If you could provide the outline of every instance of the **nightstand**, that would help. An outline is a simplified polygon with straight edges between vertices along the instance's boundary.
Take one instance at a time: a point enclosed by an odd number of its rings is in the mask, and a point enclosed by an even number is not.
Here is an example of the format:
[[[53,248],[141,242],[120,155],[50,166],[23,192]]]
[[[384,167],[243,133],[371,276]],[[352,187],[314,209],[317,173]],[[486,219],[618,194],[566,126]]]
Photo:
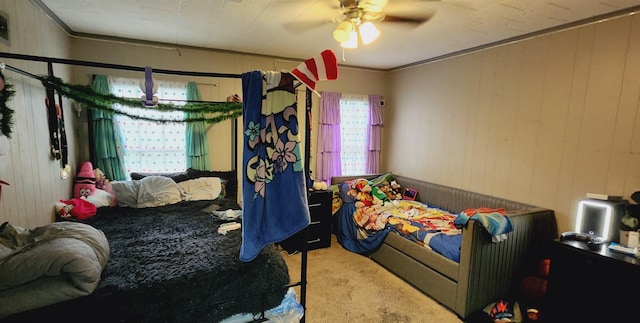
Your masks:
[[[311,191],[308,196],[308,204],[310,212],[311,223],[308,227],[285,240],[279,243],[281,247],[289,253],[293,253],[297,251],[302,251],[305,242],[308,250],[330,247],[331,243],[332,223],[331,215],[332,191]]]
[[[622,254],[608,251],[608,243],[604,243],[598,250],[590,250],[585,242],[575,241],[553,241],[551,251],[551,259],[547,293],[548,297],[543,315],[546,321],[556,322],[631,322],[640,320],[640,311],[638,305],[637,294],[640,290],[640,259]]]

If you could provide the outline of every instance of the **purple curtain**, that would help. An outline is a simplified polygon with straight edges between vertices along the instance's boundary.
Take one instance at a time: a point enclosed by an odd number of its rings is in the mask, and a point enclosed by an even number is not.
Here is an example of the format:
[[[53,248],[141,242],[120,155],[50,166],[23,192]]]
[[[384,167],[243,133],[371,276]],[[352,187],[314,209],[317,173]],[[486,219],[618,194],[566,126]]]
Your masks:
[[[379,95],[369,95],[369,103],[370,109],[368,135],[368,146],[367,173],[371,174],[375,174],[379,172],[380,168],[381,137],[381,129],[383,125],[382,115],[381,96]]]
[[[318,122],[318,135],[316,157],[316,173],[315,180],[324,181],[330,184],[330,180],[332,176],[338,176],[342,174],[340,156],[341,146],[340,123],[340,98],[341,94],[336,92],[321,92],[319,113]]]

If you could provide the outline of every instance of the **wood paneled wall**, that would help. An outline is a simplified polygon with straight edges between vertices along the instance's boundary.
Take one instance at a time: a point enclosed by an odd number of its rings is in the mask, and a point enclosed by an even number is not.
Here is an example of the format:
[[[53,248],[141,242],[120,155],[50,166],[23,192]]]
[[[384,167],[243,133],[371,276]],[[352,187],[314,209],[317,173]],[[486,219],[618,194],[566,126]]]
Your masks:
[[[25,227],[34,227],[51,222],[54,218],[54,204],[61,199],[69,199],[72,188],[72,178],[61,179],[60,174],[61,167],[60,161],[51,158],[47,116],[45,105],[45,89],[39,81],[5,69],[3,73],[9,82],[14,85],[15,97],[6,104],[15,111],[11,138],[0,136],[0,164],[0,178],[11,185],[3,187],[0,203],[0,223],[6,221]],[[0,41],[0,51],[38,56],[69,57],[69,37],[28,1],[20,1],[0,0],[0,9],[9,19],[9,44]],[[47,75],[47,63],[0,58],[6,64],[36,75]],[[66,126],[69,140],[69,153],[71,161],[75,160],[75,147],[73,125]],[[70,74],[68,66],[54,65],[54,75],[67,80]],[[68,100],[63,100],[65,119],[72,115],[71,108]]]
[[[385,122],[383,167],[403,175],[451,186],[555,209],[560,232],[572,230],[576,203],[589,192],[628,196],[640,189],[640,27],[640,16],[632,15],[613,19],[397,71],[390,72]]]

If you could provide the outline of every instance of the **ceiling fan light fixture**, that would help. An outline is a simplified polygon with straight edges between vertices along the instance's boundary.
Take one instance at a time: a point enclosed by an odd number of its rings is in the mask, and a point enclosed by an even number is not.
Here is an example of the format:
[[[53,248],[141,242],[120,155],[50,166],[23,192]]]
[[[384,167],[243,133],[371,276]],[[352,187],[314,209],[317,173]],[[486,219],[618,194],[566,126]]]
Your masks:
[[[334,39],[340,43],[343,43],[348,41],[350,37],[353,30],[353,24],[349,21],[344,20],[336,28],[333,33],[333,35]]]
[[[357,31],[354,30],[350,33],[349,38],[346,42],[341,42],[341,46],[345,48],[347,48],[354,49],[358,47],[358,35]]]
[[[377,39],[380,34],[380,32],[375,26],[372,22],[364,22],[359,28],[360,36],[362,40],[363,44],[367,45]]]

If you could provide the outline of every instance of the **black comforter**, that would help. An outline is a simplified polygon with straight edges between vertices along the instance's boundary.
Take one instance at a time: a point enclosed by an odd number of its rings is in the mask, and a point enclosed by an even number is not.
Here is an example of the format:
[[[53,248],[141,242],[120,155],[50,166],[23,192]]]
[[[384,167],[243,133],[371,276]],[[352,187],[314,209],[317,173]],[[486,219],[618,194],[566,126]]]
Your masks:
[[[86,322],[217,322],[236,313],[255,313],[277,306],[287,291],[286,285],[290,282],[286,263],[275,246],[264,248],[252,262],[240,262],[241,230],[230,231],[224,236],[216,231],[223,222],[202,209],[211,205],[213,201],[191,201],[160,207],[140,209],[115,207],[98,209],[98,214],[85,222],[105,232],[111,249],[111,256],[103,272],[101,281],[93,294],[56,307],[45,308],[32,314],[52,318],[51,314],[65,320],[80,314]],[[223,199],[215,200],[221,210],[238,208],[235,202]]]

